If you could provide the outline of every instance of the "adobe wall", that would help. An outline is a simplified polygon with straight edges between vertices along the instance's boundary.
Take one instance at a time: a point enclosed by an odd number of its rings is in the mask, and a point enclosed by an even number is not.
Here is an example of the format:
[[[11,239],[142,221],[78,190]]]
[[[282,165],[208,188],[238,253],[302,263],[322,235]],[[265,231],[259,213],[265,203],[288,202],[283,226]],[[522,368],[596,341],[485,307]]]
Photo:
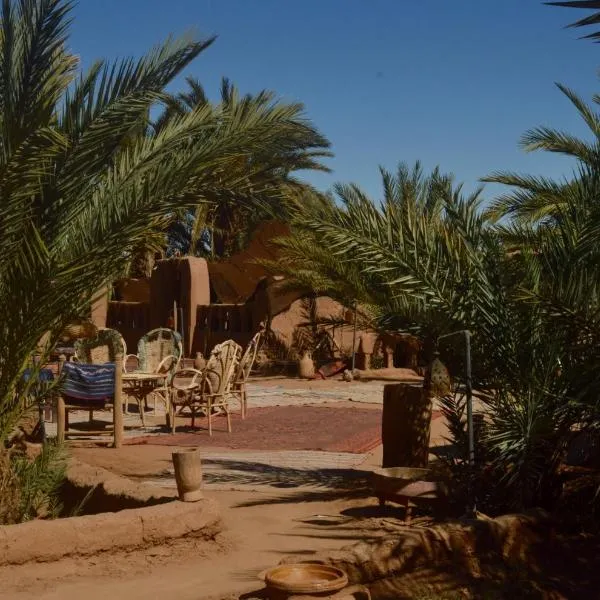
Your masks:
[[[0,565],[16,565],[31,562],[46,562],[55,561],[67,556],[89,556],[103,552],[129,550],[162,544],[174,539],[189,536],[212,538],[222,529],[219,504],[213,499],[206,498],[196,502],[182,502],[176,499],[140,508],[50,520],[36,520],[14,525],[0,526]],[[91,487],[101,486],[105,493],[121,500],[125,497],[139,498],[142,502],[162,490],[138,484],[99,468],[78,464],[69,468],[68,477],[73,483]]]

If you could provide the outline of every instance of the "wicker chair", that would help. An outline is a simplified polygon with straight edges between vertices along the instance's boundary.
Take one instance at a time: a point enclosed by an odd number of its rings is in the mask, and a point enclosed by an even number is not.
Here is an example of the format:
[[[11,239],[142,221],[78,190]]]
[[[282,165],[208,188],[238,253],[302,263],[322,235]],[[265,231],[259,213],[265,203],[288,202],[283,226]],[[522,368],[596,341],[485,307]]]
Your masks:
[[[154,407],[154,415],[156,415],[156,401],[157,395],[165,405],[166,413],[169,414],[169,398],[170,394],[169,387],[181,361],[183,352],[181,337],[179,333],[173,330],[165,328],[157,328],[144,335],[138,343],[138,355],[131,354],[126,356],[125,363],[131,358],[136,358],[138,365],[134,371],[144,373],[167,373],[168,375],[163,384],[153,389]]]
[[[247,408],[246,384],[252,369],[259,348],[262,332],[258,332],[249,343],[236,369],[230,391],[230,396],[234,398],[240,402],[242,420],[245,419]]]
[[[232,381],[241,355],[241,347],[231,339],[216,346],[212,351],[206,366],[201,372],[195,369],[183,369],[175,373],[171,385],[171,398],[168,424],[174,434],[176,425],[176,416],[191,416],[192,421],[191,426],[195,427],[195,417],[201,415],[207,415],[209,435],[212,435],[212,418],[214,409],[220,409],[226,413],[228,433],[231,433],[231,421],[228,403],[230,395]]]
[[[122,370],[125,371],[125,358],[127,355],[127,348],[125,340],[119,332],[113,329],[104,328],[99,329],[95,337],[79,339],[75,341],[74,346],[75,353],[71,360],[75,362],[80,362],[88,364],[101,364],[107,362],[113,362],[117,351],[123,355]]]
[[[77,340],[74,345],[75,353],[73,361],[78,363],[100,365],[108,363],[116,363],[117,357],[125,355],[126,349],[125,343],[119,332],[111,329],[98,330],[97,337]],[[89,410],[89,421],[93,423],[93,414],[94,410],[110,409],[115,400],[122,401],[121,390],[115,387],[112,397],[106,399],[103,408],[97,405],[87,406],[85,401],[75,401],[67,396],[59,396],[57,410],[58,417],[57,421],[58,437],[61,441],[67,436],[81,434],[69,431],[69,409]],[[104,431],[90,432],[85,433],[104,434],[110,432]],[[124,364],[121,360],[117,367],[122,369]],[[115,377],[115,386],[117,381]]]

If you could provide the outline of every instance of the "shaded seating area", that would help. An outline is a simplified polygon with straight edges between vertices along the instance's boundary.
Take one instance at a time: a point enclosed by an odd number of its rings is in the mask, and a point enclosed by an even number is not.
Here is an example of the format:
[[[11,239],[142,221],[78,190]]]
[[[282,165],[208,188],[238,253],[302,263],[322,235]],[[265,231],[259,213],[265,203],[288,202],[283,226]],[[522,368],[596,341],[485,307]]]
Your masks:
[[[137,354],[127,354],[126,342],[118,331],[110,329],[100,329],[94,337],[75,341],[71,361],[60,360],[60,394],[56,401],[57,435],[60,442],[72,437],[87,438],[111,434],[116,447],[120,444],[124,434],[123,414],[129,414],[129,399],[137,401],[141,426],[145,429],[148,414],[147,398],[153,395],[154,405],[153,416],[157,416],[157,400],[164,405],[167,430],[174,434],[178,419],[191,418],[191,427],[195,428],[199,417],[207,420],[208,433],[212,437],[214,416],[226,417],[228,433],[232,433],[231,416],[231,403],[239,404],[241,417],[245,419],[247,411],[246,385],[258,351],[262,333],[258,332],[244,349],[231,339],[214,346],[204,369],[181,368],[183,350],[180,334],[168,328],[157,328],[144,335],[138,343]],[[113,411],[112,427],[105,417],[94,420],[95,411]],[[128,427],[137,427],[128,416]],[[77,410],[77,424],[70,418]],[[149,426],[157,428],[156,422],[152,421]]]

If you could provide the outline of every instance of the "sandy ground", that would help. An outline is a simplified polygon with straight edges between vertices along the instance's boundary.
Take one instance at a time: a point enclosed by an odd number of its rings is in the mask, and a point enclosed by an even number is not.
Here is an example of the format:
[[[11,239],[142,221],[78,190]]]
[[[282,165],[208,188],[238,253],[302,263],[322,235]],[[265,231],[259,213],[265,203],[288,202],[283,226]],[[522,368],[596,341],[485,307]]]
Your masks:
[[[169,598],[180,600],[197,600],[213,598],[231,598],[262,587],[257,577],[262,570],[275,565],[285,556],[293,554],[305,559],[318,552],[335,550],[357,541],[376,537],[402,526],[397,519],[404,515],[399,507],[378,508],[376,499],[370,496],[367,479],[353,479],[342,489],[312,482],[296,484],[291,488],[272,485],[259,489],[229,491],[206,488],[205,494],[221,503],[224,529],[214,541],[185,540],[169,545],[129,553],[97,555],[91,558],[71,558],[53,563],[0,568],[1,598],[52,600],[84,600]],[[161,446],[126,446],[118,450],[96,447],[73,447],[72,454],[80,460],[137,479],[152,479],[170,469],[172,448]],[[366,472],[381,464],[382,447],[377,447],[357,469]],[[435,419],[432,425],[431,445],[437,445],[445,434],[443,420]],[[333,382],[306,382],[311,389],[330,388]],[[298,386],[298,380],[288,383],[276,378],[273,385]],[[360,404],[366,410],[381,408],[380,404]],[[211,447],[214,452],[227,450]]]

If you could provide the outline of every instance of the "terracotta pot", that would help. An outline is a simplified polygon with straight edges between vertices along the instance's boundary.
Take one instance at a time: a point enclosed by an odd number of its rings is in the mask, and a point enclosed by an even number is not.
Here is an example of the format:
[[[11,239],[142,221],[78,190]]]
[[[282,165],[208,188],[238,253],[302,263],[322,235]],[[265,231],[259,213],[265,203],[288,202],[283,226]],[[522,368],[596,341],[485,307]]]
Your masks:
[[[201,460],[199,448],[190,448],[188,449],[181,449],[172,453],[172,460],[174,467],[176,483],[180,500],[187,502],[193,502],[203,499],[202,484],[202,475]]]
[[[345,572],[333,566],[306,562],[308,563],[284,564],[269,570],[265,574],[265,582],[268,588],[291,594],[312,594],[317,593],[321,594],[337,592],[348,585],[348,578]]]
[[[310,353],[307,352],[306,351],[298,362],[298,371],[299,377],[304,378],[313,378],[315,374],[315,369],[314,362]]]
[[[206,360],[201,352],[197,352],[194,361],[194,368],[198,370],[202,370],[205,368],[206,364]]]

